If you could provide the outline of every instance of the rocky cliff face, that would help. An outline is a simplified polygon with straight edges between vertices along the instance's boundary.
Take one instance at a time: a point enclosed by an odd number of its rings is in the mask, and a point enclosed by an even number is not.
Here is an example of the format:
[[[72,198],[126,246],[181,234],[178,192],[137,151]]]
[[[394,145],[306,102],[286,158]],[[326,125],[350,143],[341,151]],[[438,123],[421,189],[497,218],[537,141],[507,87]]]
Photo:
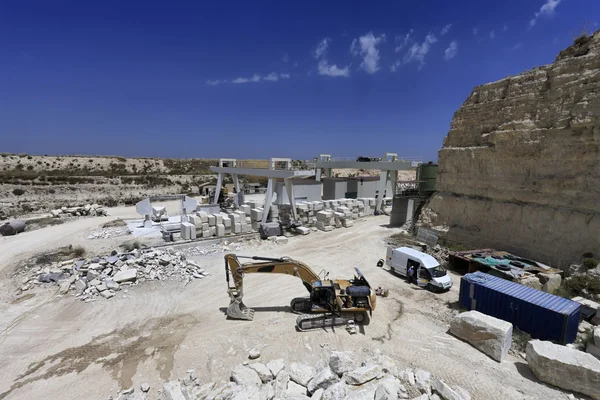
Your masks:
[[[527,71],[519,75],[476,87],[454,116],[450,130],[439,153],[438,191],[423,210],[419,224],[435,228],[447,240],[507,250],[558,266],[563,266],[580,258],[585,251],[600,255],[600,30],[590,37],[580,39],[572,46],[561,52],[553,64]]]

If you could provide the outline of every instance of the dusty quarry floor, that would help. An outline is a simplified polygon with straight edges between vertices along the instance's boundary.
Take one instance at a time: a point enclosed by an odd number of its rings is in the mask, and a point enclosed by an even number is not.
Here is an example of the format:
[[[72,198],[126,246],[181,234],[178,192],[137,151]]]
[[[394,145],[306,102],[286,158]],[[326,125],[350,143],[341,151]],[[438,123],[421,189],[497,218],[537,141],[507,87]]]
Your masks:
[[[266,275],[247,275],[245,282],[245,303],[257,311],[253,322],[227,320],[222,311],[228,304],[222,255],[197,256],[192,258],[211,273],[210,277],[184,285],[173,282],[147,282],[131,288],[112,299],[86,303],[76,300],[70,295],[54,298],[40,308],[35,309],[54,293],[42,289],[15,300],[15,288],[7,277],[17,261],[43,250],[69,244],[83,244],[89,252],[109,250],[124,238],[86,240],[87,233],[107,220],[117,217],[136,217],[134,209],[130,207],[111,209],[112,217],[85,219],[0,240],[0,330],[20,316],[27,316],[7,334],[0,334],[0,399],[105,399],[122,389],[148,382],[151,386],[148,398],[158,398],[158,391],[165,380],[181,378],[189,368],[195,369],[203,382],[227,379],[231,367],[247,359],[248,350],[255,347],[261,350],[261,362],[283,357],[287,362],[299,360],[313,364],[332,350],[358,350],[362,348],[378,348],[399,361],[399,365],[426,369],[435,376],[468,389],[474,399],[568,399],[566,394],[537,382],[522,359],[512,357],[500,364],[446,333],[453,310],[448,305],[457,301],[459,276],[453,275],[454,287],[447,293],[435,294],[407,285],[404,280],[375,265],[385,254],[385,239],[396,231],[386,227],[387,217],[372,217],[356,222],[353,228],[322,232],[291,238],[286,245],[262,245],[259,251],[245,250],[242,255],[289,256],[305,262],[318,272],[323,268],[330,272],[330,278],[351,278],[354,267],[359,267],[373,286],[382,285],[390,289],[390,298],[379,298],[371,323],[362,333],[351,336],[344,329],[296,332],[294,328],[296,316],[289,311],[288,304],[293,297],[306,295],[300,280],[288,276]]]

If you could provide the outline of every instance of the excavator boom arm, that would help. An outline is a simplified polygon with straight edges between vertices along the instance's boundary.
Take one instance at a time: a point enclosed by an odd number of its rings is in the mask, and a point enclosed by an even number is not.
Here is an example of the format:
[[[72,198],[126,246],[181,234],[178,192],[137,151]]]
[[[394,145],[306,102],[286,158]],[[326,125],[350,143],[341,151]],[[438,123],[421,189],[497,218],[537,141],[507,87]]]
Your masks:
[[[240,263],[239,258],[234,254],[225,254],[226,274],[227,281],[230,283],[230,274],[233,281],[233,286],[229,286],[229,292],[235,291],[236,297],[243,298],[243,278],[244,274],[253,273],[270,273],[290,275],[301,279],[306,289],[311,292],[312,283],[319,280],[319,277],[310,267],[303,263],[289,258],[270,258],[252,257],[253,260],[262,260],[258,262]]]

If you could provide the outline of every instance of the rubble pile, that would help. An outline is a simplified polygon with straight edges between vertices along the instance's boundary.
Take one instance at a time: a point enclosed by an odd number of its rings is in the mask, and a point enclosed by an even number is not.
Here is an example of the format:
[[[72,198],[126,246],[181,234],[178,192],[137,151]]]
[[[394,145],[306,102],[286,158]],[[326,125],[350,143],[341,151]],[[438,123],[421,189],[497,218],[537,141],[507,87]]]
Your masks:
[[[125,227],[111,227],[107,228],[104,228],[90,232],[87,239],[103,239],[124,236],[129,235],[131,232],[129,228]]]
[[[600,285],[600,263],[593,259],[589,259],[596,265],[591,267],[583,263],[571,265],[568,270],[568,276],[565,280],[565,285],[574,280],[582,280],[588,283],[586,287],[582,288],[581,293],[582,296],[593,300],[596,302],[600,302],[600,291],[597,286]]]
[[[136,249],[130,252],[118,254],[115,250],[109,256],[84,259],[75,259],[54,263],[48,266],[34,266],[27,270],[22,270],[21,291],[26,291],[35,286],[58,286],[59,293],[64,295],[71,293],[77,298],[86,302],[90,302],[100,298],[108,299],[114,297],[117,292],[130,286],[150,280],[179,280],[186,284],[192,280],[203,278],[210,273],[197,265],[194,261],[188,260],[183,252],[170,249],[163,250],[150,248],[142,251]]]
[[[319,361],[313,366],[295,362],[288,364],[281,359],[265,362],[245,362],[234,367],[227,383],[205,382],[198,377],[194,370],[188,370],[186,376],[178,380],[167,382],[159,389],[160,399],[167,400],[184,399],[193,400],[208,399],[257,400],[288,399],[292,400],[311,399],[322,400],[345,399],[352,400],[367,399],[470,400],[471,396],[464,388],[450,385],[442,380],[434,378],[427,370],[400,369],[390,357],[380,354],[377,349],[372,356],[360,363],[357,353],[333,351],[327,359]],[[146,400],[146,394],[143,390],[137,391],[129,389],[120,393],[116,400]]]
[[[61,218],[77,216],[108,216],[108,212],[101,206],[97,204],[87,204],[82,206],[64,206],[59,209],[54,209],[50,211],[53,217],[57,218]]]

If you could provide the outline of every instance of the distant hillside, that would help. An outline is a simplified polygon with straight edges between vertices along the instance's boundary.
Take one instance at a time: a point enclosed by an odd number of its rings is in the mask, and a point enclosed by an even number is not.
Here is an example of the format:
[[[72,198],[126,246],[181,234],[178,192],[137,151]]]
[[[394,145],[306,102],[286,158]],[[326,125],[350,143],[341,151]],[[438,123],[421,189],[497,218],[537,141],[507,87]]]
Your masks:
[[[0,217],[52,209],[65,205],[96,203],[112,206],[119,204],[133,204],[146,197],[156,195],[183,193],[198,194],[198,185],[208,181],[216,182],[216,175],[211,172],[209,167],[219,164],[217,159],[127,158],[115,156],[38,156],[23,154],[11,154],[1,153],[0,158]],[[268,168],[269,160],[240,160],[237,165],[250,168]]]

